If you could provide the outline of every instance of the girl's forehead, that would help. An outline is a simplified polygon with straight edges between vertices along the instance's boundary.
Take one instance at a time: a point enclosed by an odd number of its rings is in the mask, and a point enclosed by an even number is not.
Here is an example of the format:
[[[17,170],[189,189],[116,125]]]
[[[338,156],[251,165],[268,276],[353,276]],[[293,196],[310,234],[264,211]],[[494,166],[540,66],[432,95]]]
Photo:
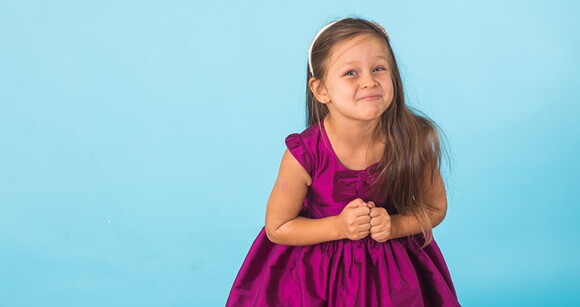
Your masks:
[[[386,46],[383,40],[372,34],[361,34],[338,43],[330,49],[328,65],[330,66],[337,65],[341,65],[347,62],[359,60],[367,56],[388,58],[388,54]]]

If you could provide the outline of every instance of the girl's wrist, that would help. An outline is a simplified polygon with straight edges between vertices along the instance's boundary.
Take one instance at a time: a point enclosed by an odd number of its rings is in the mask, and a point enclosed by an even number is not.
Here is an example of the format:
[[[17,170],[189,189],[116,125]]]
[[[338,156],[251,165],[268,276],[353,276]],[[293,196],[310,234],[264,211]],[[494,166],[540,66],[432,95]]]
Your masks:
[[[345,234],[342,231],[339,225],[339,216],[337,215],[335,216],[331,216],[329,217],[333,232],[333,236],[335,239],[336,240],[341,240],[346,238]]]

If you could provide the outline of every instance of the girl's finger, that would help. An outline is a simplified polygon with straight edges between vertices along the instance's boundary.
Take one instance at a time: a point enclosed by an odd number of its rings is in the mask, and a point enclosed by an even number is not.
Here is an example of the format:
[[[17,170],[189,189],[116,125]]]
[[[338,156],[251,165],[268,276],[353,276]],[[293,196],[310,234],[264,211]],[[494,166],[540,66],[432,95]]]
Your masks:
[[[358,224],[368,224],[371,220],[371,219],[370,215],[364,215],[357,217],[357,220]]]
[[[371,219],[369,224],[372,226],[376,226],[381,224],[384,222],[381,220],[375,219]]]
[[[378,208],[374,208],[376,209],[370,211],[370,214],[371,218],[380,216],[382,212],[383,211]]]
[[[355,212],[357,216],[361,216],[368,215],[370,214],[370,210],[369,208],[365,206],[366,207],[359,207],[355,209],[357,211]]]

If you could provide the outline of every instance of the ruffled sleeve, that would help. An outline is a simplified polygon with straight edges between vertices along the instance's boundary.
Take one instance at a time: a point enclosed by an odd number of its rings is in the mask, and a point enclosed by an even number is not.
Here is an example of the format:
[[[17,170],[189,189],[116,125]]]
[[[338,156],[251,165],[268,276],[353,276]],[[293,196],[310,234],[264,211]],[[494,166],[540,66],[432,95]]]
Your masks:
[[[288,136],[285,141],[287,147],[290,152],[295,158],[304,168],[312,178],[313,163],[312,158],[308,149],[301,135],[297,133],[295,133]]]

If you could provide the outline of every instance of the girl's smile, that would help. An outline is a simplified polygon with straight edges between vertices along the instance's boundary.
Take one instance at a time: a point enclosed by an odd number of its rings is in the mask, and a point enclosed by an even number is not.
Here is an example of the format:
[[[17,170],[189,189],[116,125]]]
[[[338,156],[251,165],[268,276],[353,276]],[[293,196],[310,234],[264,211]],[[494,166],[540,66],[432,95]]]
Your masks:
[[[374,100],[382,98],[382,95],[368,95],[370,96],[365,96],[361,98],[357,99],[358,100]]]

